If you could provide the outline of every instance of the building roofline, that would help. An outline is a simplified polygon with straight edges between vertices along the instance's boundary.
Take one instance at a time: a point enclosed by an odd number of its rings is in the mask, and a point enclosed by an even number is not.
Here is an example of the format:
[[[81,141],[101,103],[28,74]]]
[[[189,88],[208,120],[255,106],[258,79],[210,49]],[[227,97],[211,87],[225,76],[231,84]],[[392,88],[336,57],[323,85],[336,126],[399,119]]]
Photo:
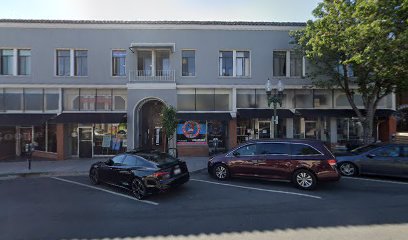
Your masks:
[[[306,22],[272,22],[250,21],[136,21],[114,20],[57,20],[35,19],[0,19],[0,23],[17,23],[40,24],[86,24],[105,25],[103,24],[132,25],[215,25],[238,26],[293,26],[302,27],[306,26]]]

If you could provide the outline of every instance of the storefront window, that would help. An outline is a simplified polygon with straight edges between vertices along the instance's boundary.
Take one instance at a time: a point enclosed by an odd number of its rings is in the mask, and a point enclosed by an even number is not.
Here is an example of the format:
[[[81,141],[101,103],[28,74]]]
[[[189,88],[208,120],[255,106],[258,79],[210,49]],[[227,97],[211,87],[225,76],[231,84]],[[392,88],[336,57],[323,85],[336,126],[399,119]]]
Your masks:
[[[183,120],[178,123],[177,128],[177,144],[207,144],[207,128],[206,121],[184,120]]]
[[[195,109],[195,90],[193,89],[184,89],[182,90],[178,90],[177,95],[177,109],[180,111],[194,111]]]
[[[127,147],[127,127],[126,123],[122,123],[118,124],[94,124],[94,139],[93,137],[94,144],[94,155],[114,155],[120,153],[125,152]]]
[[[97,89],[96,104],[96,110],[99,111],[108,111],[112,110],[112,90],[110,89]]]
[[[87,111],[93,111],[95,110],[96,90],[94,89],[81,89],[80,92],[80,110]]]
[[[254,89],[238,89],[237,92],[237,108],[256,108],[255,91]]]
[[[59,109],[59,93],[58,89],[46,89],[44,90],[45,98],[45,103],[44,103],[46,112],[47,111],[54,111]]]
[[[215,89],[214,94],[215,94],[214,98],[215,103],[214,110],[217,111],[229,111],[231,105],[230,90],[224,89]]]
[[[64,109],[66,111],[78,111],[79,109],[79,89],[64,89],[63,93]]]
[[[24,110],[31,111],[29,110],[33,111],[34,110],[41,111],[43,110],[44,102],[43,90],[41,89],[25,89],[24,92]]]
[[[5,95],[4,99],[5,105],[6,110],[23,110],[23,90],[21,89],[5,89]]]
[[[328,108],[332,106],[332,101],[331,92],[329,92],[326,90],[315,90],[314,93],[313,98],[313,102],[314,108]]]
[[[127,108],[127,90],[125,89],[114,89],[113,92],[114,103],[113,106],[113,110],[126,110]]]
[[[4,97],[5,97],[4,93],[4,89],[1,89],[0,87],[0,112],[5,111]]]
[[[196,92],[196,110],[199,111],[210,111],[214,110],[215,99],[214,98],[214,89],[197,89]]]
[[[34,129],[34,137],[35,149],[41,151],[46,151],[46,134],[45,136],[46,130],[46,125],[42,126],[35,126]]]
[[[338,118],[337,121],[337,138],[339,143],[341,144],[345,144],[349,141],[361,140],[363,136],[363,127],[362,125],[357,119],[353,118]]]
[[[297,90],[296,89],[294,98],[295,108],[313,108],[313,94],[311,90]]]
[[[336,106],[339,107],[350,107],[350,104],[348,100],[346,95],[345,94],[341,94],[336,97]],[[363,106],[363,102],[362,95],[358,94],[356,94],[352,96],[354,100],[353,100],[357,107],[358,106]]]

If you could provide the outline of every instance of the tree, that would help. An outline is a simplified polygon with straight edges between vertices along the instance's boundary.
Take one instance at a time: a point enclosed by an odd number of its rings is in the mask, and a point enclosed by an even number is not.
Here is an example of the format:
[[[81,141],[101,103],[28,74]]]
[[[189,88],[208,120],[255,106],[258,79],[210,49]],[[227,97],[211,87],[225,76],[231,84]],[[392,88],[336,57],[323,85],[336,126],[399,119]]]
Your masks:
[[[310,76],[315,85],[319,86],[340,88],[345,94],[352,108],[355,112],[364,129],[363,137],[365,143],[373,142],[374,117],[379,101],[396,90],[407,89],[408,81],[408,33],[407,29],[408,23],[408,0],[324,0],[313,12],[315,19],[308,21],[305,28],[291,33],[300,50],[312,64],[316,70]],[[353,96],[354,90],[362,95],[364,110],[357,108]],[[349,73],[352,68],[354,76]]]
[[[176,109],[172,106],[168,106],[164,105],[161,112],[161,118],[162,126],[164,129],[165,134],[166,138],[166,152],[168,152],[169,146],[169,142],[174,136],[175,130],[176,132],[177,124]]]

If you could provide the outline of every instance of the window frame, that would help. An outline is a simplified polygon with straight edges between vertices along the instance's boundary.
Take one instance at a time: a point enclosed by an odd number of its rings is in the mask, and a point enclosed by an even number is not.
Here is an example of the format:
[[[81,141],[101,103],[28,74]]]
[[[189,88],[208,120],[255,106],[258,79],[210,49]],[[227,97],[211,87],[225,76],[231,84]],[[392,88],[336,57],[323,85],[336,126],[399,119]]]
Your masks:
[[[274,49],[272,52],[272,74],[273,78],[304,78],[306,74],[305,71],[305,56],[302,56],[301,61],[302,65],[300,70],[301,72],[300,76],[292,76],[291,73],[291,53],[296,51],[294,50],[296,49]],[[276,52],[285,52],[285,59],[286,57],[285,63],[286,67],[285,72],[285,74],[281,76],[275,76],[274,59],[274,53]]]
[[[218,64],[217,68],[218,72],[218,77],[221,78],[252,78],[252,51],[248,49],[220,49],[218,52]],[[227,76],[219,74],[222,72],[220,68],[221,66],[221,58],[220,53],[223,52],[232,52],[232,76]],[[248,58],[249,62],[248,65],[249,70],[248,75],[237,75],[237,52],[248,52]]]
[[[181,72],[181,77],[186,78],[193,78],[197,77],[196,59],[197,53],[196,55],[197,51],[196,49],[182,49],[181,52],[181,68],[180,66]],[[192,75],[183,75],[183,51],[194,51],[194,74]]]
[[[324,156],[324,154],[320,151],[314,147],[309,144],[305,143],[290,143],[290,150],[291,156]],[[295,145],[302,145],[307,146],[313,149],[319,153],[317,154],[293,154],[292,150],[292,146]]]
[[[119,49],[111,49],[111,76],[115,78],[125,78],[127,75],[126,63],[127,53],[126,49],[121,49],[117,48]],[[125,63],[124,68],[124,75],[114,75],[114,59],[113,52],[115,51],[123,51],[125,52],[124,63]]]
[[[32,50],[28,48],[20,48],[15,50],[17,50],[17,75],[20,76],[31,76],[32,68]],[[28,64],[25,65],[25,72],[28,72],[25,74],[21,74],[20,69],[21,69],[20,58],[20,51],[29,51],[30,53],[30,55],[28,56],[22,56],[27,59],[28,59]],[[29,71],[27,70],[27,66],[31,66],[29,68]]]

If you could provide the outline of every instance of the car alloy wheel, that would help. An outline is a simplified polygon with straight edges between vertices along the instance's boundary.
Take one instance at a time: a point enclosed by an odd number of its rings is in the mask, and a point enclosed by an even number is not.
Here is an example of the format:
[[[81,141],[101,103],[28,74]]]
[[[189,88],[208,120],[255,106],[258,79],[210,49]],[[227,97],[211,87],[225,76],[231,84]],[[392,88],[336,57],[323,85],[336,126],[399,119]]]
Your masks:
[[[346,162],[347,163],[344,163],[340,164],[339,169],[341,174],[345,176],[355,176],[357,171],[355,166],[354,165],[354,164]]]
[[[315,188],[316,184],[316,178],[310,171],[306,170],[297,170],[299,171],[295,172],[293,181],[296,185],[298,187],[305,190],[309,190]]]
[[[91,182],[96,185],[100,183],[98,174],[98,170],[96,168],[92,168],[89,175]]]
[[[223,165],[217,165],[214,170],[214,174],[216,178],[220,180],[224,180],[228,178],[228,173],[229,175],[227,167]]]
[[[139,179],[135,178],[132,183],[132,192],[135,198],[139,199],[140,200],[144,198],[146,194],[146,190],[144,185],[142,181]]]

